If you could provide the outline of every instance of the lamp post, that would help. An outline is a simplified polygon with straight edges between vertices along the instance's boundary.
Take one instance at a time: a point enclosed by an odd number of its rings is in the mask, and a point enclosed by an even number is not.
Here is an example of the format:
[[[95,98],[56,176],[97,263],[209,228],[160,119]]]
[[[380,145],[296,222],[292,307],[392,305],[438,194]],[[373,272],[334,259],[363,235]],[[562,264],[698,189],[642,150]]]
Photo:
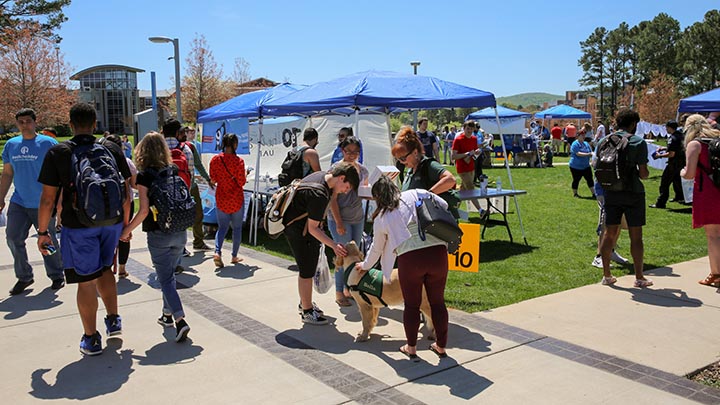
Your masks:
[[[416,132],[418,128],[418,113],[416,109],[414,112],[413,110],[413,128]],[[410,64],[413,68],[413,74],[417,76],[417,71],[418,67],[421,63],[420,61],[411,61]]]
[[[178,38],[161,37],[150,37],[148,38],[151,42],[156,43],[172,43],[174,47],[175,76],[176,107],[177,113],[177,119],[182,125],[183,119],[182,120],[181,99],[180,72],[179,49],[179,42]]]

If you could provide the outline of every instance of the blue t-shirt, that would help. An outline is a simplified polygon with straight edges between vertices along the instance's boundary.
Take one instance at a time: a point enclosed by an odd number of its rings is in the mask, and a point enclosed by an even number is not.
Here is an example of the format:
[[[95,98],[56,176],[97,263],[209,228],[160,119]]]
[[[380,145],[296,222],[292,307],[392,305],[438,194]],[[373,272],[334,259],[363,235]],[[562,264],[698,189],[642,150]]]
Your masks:
[[[43,185],[37,181],[46,153],[50,148],[58,143],[55,139],[44,135],[37,135],[33,140],[26,140],[20,135],[7,140],[2,155],[3,163],[11,165],[13,172],[13,182],[15,189],[10,201],[19,205],[25,208],[38,208]]]
[[[582,143],[576,140],[571,144],[569,166],[574,169],[582,170],[587,169],[590,165],[590,160],[591,156],[586,156],[582,157],[577,155],[578,152],[591,153],[592,149],[588,143],[584,141]]]

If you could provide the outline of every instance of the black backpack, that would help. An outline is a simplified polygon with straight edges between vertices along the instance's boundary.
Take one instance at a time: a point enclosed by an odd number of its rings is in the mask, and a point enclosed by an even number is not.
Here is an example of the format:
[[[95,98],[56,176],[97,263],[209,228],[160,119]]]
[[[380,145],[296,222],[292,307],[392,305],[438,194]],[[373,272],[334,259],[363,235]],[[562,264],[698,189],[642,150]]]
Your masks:
[[[628,142],[629,138],[632,134],[623,135],[616,132],[605,137],[598,146],[597,153],[597,160],[595,170],[595,175],[598,182],[605,191],[621,191],[630,189],[630,179],[629,166],[626,159]]]
[[[709,168],[698,161],[698,166],[709,176],[713,183],[718,188],[720,188],[720,138],[700,138],[699,141],[708,145],[709,163]],[[702,189],[702,184],[700,186]]]
[[[113,155],[104,145],[95,142],[78,144],[72,141],[66,141],[71,150],[71,182],[70,189],[73,194],[72,206],[80,223],[87,227],[97,227],[117,224],[123,220],[123,206],[126,196],[125,181],[119,171],[117,164]]]
[[[298,148],[294,148],[288,152],[286,157],[281,166],[282,171],[278,176],[278,180],[279,186],[283,187],[291,184],[293,180],[304,178],[303,161],[303,155],[305,150],[309,148],[308,146],[303,146]]]
[[[170,165],[159,170],[151,168],[147,170],[154,178],[148,192],[148,196],[150,203],[154,208],[155,219],[161,231],[167,233],[182,231],[193,225],[195,216],[195,202],[184,180],[179,174],[178,168],[174,165]]]

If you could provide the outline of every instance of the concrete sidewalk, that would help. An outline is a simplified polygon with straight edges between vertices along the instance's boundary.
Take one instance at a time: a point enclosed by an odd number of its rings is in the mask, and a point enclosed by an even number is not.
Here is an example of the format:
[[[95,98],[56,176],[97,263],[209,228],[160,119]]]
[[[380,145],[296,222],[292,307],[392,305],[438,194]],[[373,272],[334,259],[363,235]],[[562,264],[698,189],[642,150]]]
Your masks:
[[[470,314],[454,310],[450,313],[449,358],[440,360],[427,349],[427,339],[418,343],[420,361],[414,364],[398,351],[404,340],[401,308],[385,308],[369,343],[354,343],[354,337],[361,328],[357,307],[338,308],[331,293],[314,297],[331,321],[330,326],[304,326],[297,315],[296,273],[288,268],[292,263],[244,248],[244,263],[215,270],[210,253],[196,252],[183,263],[190,269],[177,277],[191,330],[187,343],[174,343],[174,329],[165,329],[156,323],[162,304],[143,235],[137,232],[128,266],[130,277],[118,283],[120,309],[124,327],[122,339],[104,340],[105,352],[97,357],[83,357],[78,351],[81,329],[73,286],[52,292],[33,239],[28,239],[28,248],[35,271],[35,282],[25,294],[0,300],[0,339],[3,343],[3,366],[0,372],[5,403],[19,404],[53,400],[83,400],[106,403],[298,403],[329,404],[348,403],[407,404],[411,403],[568,404],[631,403],[635,404],[720,403],[720,391],[687,380],[684,375],[717,360],[720,353],[720,297],[717,290],[696,284],[708,271],[707,257],[648,272],[656,286],[644,290],[632,288],[632,277],[621,277],[616,287],[592,285],[485,312]],[[0,283],[3,297],[15,282],[11,257],[0,230]]]

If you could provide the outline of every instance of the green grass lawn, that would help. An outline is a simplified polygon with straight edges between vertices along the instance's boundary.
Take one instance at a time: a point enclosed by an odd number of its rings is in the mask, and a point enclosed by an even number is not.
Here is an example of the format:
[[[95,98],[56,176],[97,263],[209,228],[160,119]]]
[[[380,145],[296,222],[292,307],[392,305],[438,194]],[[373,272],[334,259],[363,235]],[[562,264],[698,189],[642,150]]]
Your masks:
[[[500,307],[528,299],[599,282],[602,275],[602,270],[591,266],[597,247],[596,231],[598,212],[596,201],[589,198],[591,192],[584,186],[580,186],[580,195],[588,198],[573,198],[570,186],[571,175],[568,166],[558,166],[553,168],[535,169],[520,167],[511,169],[515,188],[527,190],[528,194],[517,196],[528,245],[524,245],[519,221],[514,204],[509,200],[509,221],[515,243],[510,242],[505,227],[489,227],[480,245],[479,273],[450,272],[446,292],[448,306],[471,312]],[[652,269],[704,256],[707,252],[704,231],[691,229],[691,208],[670,202],[668,210],[647,209],[647,224],[644,228],[645,268]],[[255,249],[293,260],[284,237],[270,241],[261,230]],[[650,178],[645,181],[647,204],[653,203],[657,196],[661,171],[651,169]],[[499,176],[507,189],[510,185],[505,168],[493,168],[484,170],[492,182]],[[618,253],[630,259],[628,231],[623,231],[618,242]],[[613,266],[615,276],[632,274],[632,267]],[[475,213],[470,220],[478,220]]]

